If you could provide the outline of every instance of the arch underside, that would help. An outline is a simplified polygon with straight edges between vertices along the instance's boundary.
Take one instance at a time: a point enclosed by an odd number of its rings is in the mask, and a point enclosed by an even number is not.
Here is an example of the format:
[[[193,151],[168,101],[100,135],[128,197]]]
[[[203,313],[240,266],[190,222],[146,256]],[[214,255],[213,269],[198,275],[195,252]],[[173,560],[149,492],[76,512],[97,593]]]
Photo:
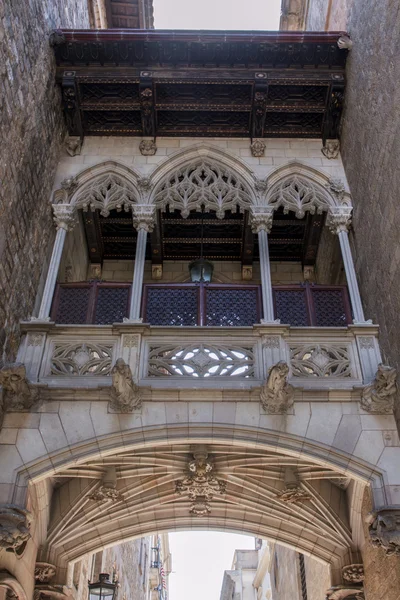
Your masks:
[[[352,549],[353,543],[347,515],[346,480],[340,472],[305,459],[259,449],[215,444],[207,446],[208,455],[212,459],[214,476],[226,486],[223,493],[216,492],[209,501],[210,513],[202,516],[191,514],[192,501],[187,493],[178,493],[176,483],[188,476],[188,465],[197,446],[182,443],[119,453],[101,458],[92,459],[73,468],[59,470],[56,475],[51,518],[46,545],[47,555],[40,558],[61,566],[80,559],[84,554],[134,538],[143,536],[156,532],[203,529],[240,532],[272,540],[297,549],[326,563],[341,563]],[[116,467],[118,499],[100,503],[89,497],[101,487],[104,475],[110,467]],[[306,499],[299,503],[284,502],[278,496],[286,487],[285,474],[289,468],[296,472],[299,487]]]

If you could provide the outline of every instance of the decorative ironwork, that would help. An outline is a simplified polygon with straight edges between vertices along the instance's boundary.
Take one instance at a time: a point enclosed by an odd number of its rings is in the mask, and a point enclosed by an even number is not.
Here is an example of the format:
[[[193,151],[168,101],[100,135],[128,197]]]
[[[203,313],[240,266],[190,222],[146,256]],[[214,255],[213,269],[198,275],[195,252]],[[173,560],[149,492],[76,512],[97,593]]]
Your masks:
[[[256,289],[224,289],[212,288],[207,290],[206,295],[206,325],[213,326],[251,326],[258,321],[258,295]]]
[[[291,346],[290,350],[292,374],[295,377],[337,377],[344,378],[352,376],[350,359],[347,346],[320,344],[322,345],[302,345]]]
[[[68,324],[82,324],[86,323],[87,312],[90,293],[90,288],[69,287],[59,287],[59,298],[55,320],[57,323]]]
[[[148,288],[147,293],[146,312],[145,321],[155,325],[180,326],[192,326],[197,325],[198,301],[198,290],[195,288],[167,288],[161,287]]]
[[[286,323],[295,326],[307,326],[308,324],[307,300],[305,290],[274,290],[275,306],[276,316],[282,323]]]
[[[74,376],[97,375],[106,376],[110,375],[113,350],[114,346],[111,344],[96,344],[88,342],[84,343],[73,344],[63,343],[56,343],[54,347],[50,363],[50,374],[58,376]]]
[[[112,288],[103,287],[98,289],[98,292],[96,305],[94,323],[97,324],[107,324],[115,322],[122,322],[123,318],[127,316],[129,292],[129,288],[116,287]]]
[[[158,206],[164,210],[169,206],[170,210],[179,209],[183,218],[187,218],[191,210],[201,211],[203,205],[206,211],[215,211],[218,218],[223,220],[226,210],[236,211],[238,206],[242,212],[251,205],[251,197],[250,192],[235,173],[229,169],[215,164],[211,165],[204,162],[199,164],[189,165],[174,171],[162,184],[158,189],[155,196],[155,200]]]
[[[338,327],[347,325],[347,320],[346,309],[342,290],[322,290],[314,289],[312,292],[313,302],[316,320],[316,325],[320,327],[328,326],[329,327],[336,326]]]
[[[177,346],[173,344],[166,345],[150,346],[148,361],[148,377],[161,377],[182,376],[198,378],[219,377],[232,377],[245,378],[254,377],[254,355],[252,347],[242,347],[194,343],[183,346]]]

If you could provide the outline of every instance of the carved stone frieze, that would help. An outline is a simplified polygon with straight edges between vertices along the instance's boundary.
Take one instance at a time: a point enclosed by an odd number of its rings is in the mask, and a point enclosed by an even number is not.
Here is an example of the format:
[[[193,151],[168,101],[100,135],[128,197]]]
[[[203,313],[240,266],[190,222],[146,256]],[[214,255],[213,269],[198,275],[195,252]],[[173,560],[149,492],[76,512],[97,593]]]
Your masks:
[[[13,411],[27,410],[31,408],[34,403],[39,400],[40,391],[29,383],[26,376],[26,369],[24,364],[20,363],[15,363],[11,364],[6,364],[0,371],[0,384],[3,388],[4,405],[6,409]]]
[[[142,403],[140,390],[138,386],[134,383],[131,369],[122,358],[118,358],[112,370],[111,369],[112,380],[110,408],[119,412],[131,412],[135,409],[139,409]]]
[[[286,414],[293,407],[294,399],[294,388],[286,381],[289,373],[289,367],[285,361],[280,361],[270,368],[268,373],[268,377],[260,392],[260,399],[263,409],[269,414]]]
[[[157,146],[154,140],[142,140],[139,145],[139,149],[142,155],[145,156],[152,156],[156,154],[157,150]]]
[[[216,478],[212,472],[214,468],[213,464],[206,451],[200,450],[193,454],[193,459],[189,461],[188,466],[189,474],[183,479],[176,481],[176,493],[179,495],[187,495],[191,502],[190,513],[200,517],[211,513],[211,508],[209,503],[217,494],[224,495],[226,490],[226,482]]]
[[[394,403],[397,391],[397,385],[396,380],[397,374],[396,369],[380,363],[374,381],[363,388],[360,403],[362,408],[368,412],[378,414],[388,414],[392,413],[394,407]]]
[[[338,158],[340,150],[340,144],[339,140],[327,140],[321,150],[322,154],[328,159],[334,159]]]
[[[31,538],[29,528],[31,520],[31,516],[28,511],[18,506],[11,504],[0,505],[0,548],[16,551]]]
[[[53,220],[55,224],[57,229],[63,229],[68,232],[73,230],[76,225],[78,221],[77,212],[75,206],[66,204],[54,204],[53,209],[54,215]]]
[[[41,562],[37,562],[35,566],[34,576],[36,581],[42,583],[46,583],[50,582],[53,577],[55,576],[56,572],[56,567],[49,563]]]
[[[354,584],[361,583],[364,579],[364,568],[363,564],[352,564],[346,566],[342,568],[342,576],[344,581]]]
[[[371,513],[367,518],[367,522],[369,526],[369,535],[373,546],[382,548],[388,556],[396,554],[400,554],[400,507],[389,507]]]
[[[250,146],[251,153],[253,157],[263,157],[265,153],[266,145],[263,141],[262,141],[258,139],[252,142]]]

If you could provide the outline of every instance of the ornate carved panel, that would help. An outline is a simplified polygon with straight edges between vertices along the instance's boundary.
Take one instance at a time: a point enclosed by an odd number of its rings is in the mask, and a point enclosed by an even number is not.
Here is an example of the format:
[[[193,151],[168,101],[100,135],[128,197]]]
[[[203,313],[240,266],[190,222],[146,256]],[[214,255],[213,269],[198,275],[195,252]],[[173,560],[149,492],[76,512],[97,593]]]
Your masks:
[[[88,375],[105,376],[110,375],[114,344],[96,344],[89,342],[84,343],[80,342],[76,344],[55,342],[50,363],[50,374],[54,376],[81,376]]]
[[[149,350],[148,367],[148,377],[161,377],[182,376],[199,378],[218,377],[236,377],[245,378],[254,377],[254,356],[252,347],[241,347],[220,345],[216,346],[202,343],[198,344],[194,343],[182,346],[169,345],[151,346]]]
[[[324,344],[312,344],[308,345],[290,345],[290,351],[292,374],[295,377],[338,377],[342,378],[351,377],[352,375],[349,351],[347,346],[335,344],[330,345]]]

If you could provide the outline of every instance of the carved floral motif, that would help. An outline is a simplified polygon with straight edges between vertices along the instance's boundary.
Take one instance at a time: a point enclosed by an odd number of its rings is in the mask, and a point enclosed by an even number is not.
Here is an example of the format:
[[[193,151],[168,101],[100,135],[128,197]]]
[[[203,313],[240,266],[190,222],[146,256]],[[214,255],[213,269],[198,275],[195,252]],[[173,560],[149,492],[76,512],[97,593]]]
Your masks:
[[[121,412],[131,412],[135,409],[140,409],[142,401],[139,387],[134,383],[131,369],[122,358],[118,358],[115,364],[111,371],[112,379],[111,396],[110,407],[115,410]]]
[[[263,157],[265,153],[266,145],[263,141],[257,139],[252,142],[250,146],[252,156],[255,157]]]
[[[342,572],[343,580],[354,584],[357,583],[361,583],[364,579],[364,568],[363,564],[351,564],[343,567]]]
[[[208,457],[208,453],[204,451],[198,451],[193,454],[193,460],[190,460],[188,464],[189,475],[183,479],[176,481],[176,494],[181,495],[186,494],[191,501],[190,513],[199,516],[205,516],[211,512],[211,508],[209,503],[217,494],[221,495],[225,494],[226,488],[226,482],[216,478],[212,473],[214,467],[212,462]]]
[[[395,397],[397,392],[397,387],[396,378],[397,374],[396,369],[380,363],[374,381],[363,388],[360,404],[362,408],[368,412],[378,414],[390,414],[393,410]]]
[[[21,363],[15,363],[4,366],[0,371],[0,383],[3,387],[4,393],[5,407],[10,410],[14,411],[25,410],[29,409],[39,398],[39,390],[30,384],[27,379],[25,366]]]
[[[31,520],[30,513],[26,510],[12,504],[0,505],[0,548],[10,549],[15,551],[19,549],[22,545],[28,541],[30,537],[29,527]]]
[[[263,409],[269,414],[285,414],[293,407],[294,399],[294,388],[286,381],[289,373],[289,366],[283,361],[281,361],[269,369],[267,380],[261,389],[260,395],[260,399]]]
[[[293,504],[297,503],[301,503],[310,499],[312,497],[308,493],[299,486],[292,487],[286,487],[284,490],[277,494],[277,498],[281,501],[287,503]]]

